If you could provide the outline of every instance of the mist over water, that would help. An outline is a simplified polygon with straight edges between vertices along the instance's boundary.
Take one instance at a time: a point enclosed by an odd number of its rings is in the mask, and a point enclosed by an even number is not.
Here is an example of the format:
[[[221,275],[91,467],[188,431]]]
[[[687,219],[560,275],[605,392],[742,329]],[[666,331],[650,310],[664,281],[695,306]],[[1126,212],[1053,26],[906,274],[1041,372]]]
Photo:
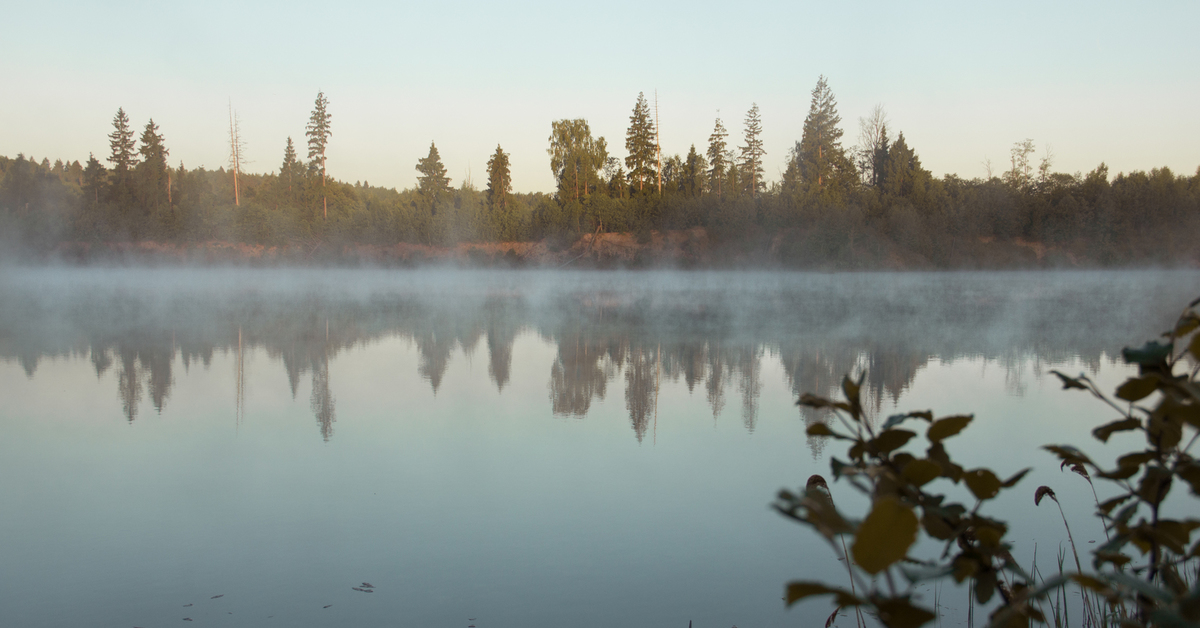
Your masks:
[[[19,541],[0,550],[0,606],[22,625],[162,625],[194,612],[222,625],[262,625],[267,616],[301,626],[422,624],[531,625],[807,625],[830,610],[818,602],[785,612],[778,598],[784,582],[838,566],[818,540],[765,509],[778,487],[827,471],[829,452],[804,436],[805,425],[828,417],[799,411],[793,402],[803,391],[832,395],[843,374],[865,371],[873,413],[933,407],[940,414],[976,411],[981,421],[956,446],[1000,471],[1037,466],[1027,486],[1063,481],[1051,460],[1036,457],[1035,445],[1056,441],[1087,444],[1087,430],[1102,418],[1078,409],[1042,376],[1051,368],[1088,372],[1104,383],[1129,371],[1117,361],[1119,349],[1158,336],[1200,289],[1196,271],[1028,273],[517,272],[485,271],[0,269],[0,422],[0,470],[7,478],[0,534]],[[1020,554],[1036,528],[1018,522],[1013,529]],[[1065,504],[1085,512],[1089,502],[1060,490]],[[1039,521],[1029,505],[996,504]],[[365,580],[379,586],[373,596],[349,590]]]

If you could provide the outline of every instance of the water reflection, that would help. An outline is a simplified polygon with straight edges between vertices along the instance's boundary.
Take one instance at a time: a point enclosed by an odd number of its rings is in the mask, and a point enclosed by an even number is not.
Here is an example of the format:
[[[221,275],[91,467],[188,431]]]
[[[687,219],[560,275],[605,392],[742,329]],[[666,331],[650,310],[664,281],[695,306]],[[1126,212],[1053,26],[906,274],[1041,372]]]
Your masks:
[[[512,377],[514,341],[523,333],[535,333],[557,347],[547,380],[549,408],[555,415],[582,419],[620,377],[633,435],[641,442],[653,428],[663,383],[683,381],[689,392],[702,391],[716,419],[733,396],[746,430],[755,430],[766,360],[779,362],[791,391],[834,394],[844,373],[866,371],[869,404],[875,409],[898,399],[930,361],[981,357],[1005,367],[1011,393],[1023,394],[1029,376],[1041,378],[1043,364],[1075,358],[1095,367],[1122,346],[1156,334],[1197,287],[1196,273],[859,275],[688,274],[655,275],[458,274],[444,282],[417,281],[412,274],[370,275],[369,289],[346,291],[342,276],[315,274],[302,289],[272,287],[272,275],[257,275],[230,287],[188,286],[183,271],[164,271],[142,289],[93,281],[84,273],[51,282],[30,274],[10,274],[0,285],[0,358],[18,362],[33,379],[39,360],[58,356],[90,360],[98,377],[115,368],[118,394],[127,421],[136,420],[146,401],[159,413],[169,401],[177,358],[186,371],[197,363],[208,369],[215,351],[237,352],[236,394],[240,414],[245,393],[244,354],[260,348],[285,371],[294,398],[305,375],[311,379],[310,406],[322,439],[333,438],[337,414],[330,362],[349,349],[394,337],[409,339],[419,356],[416,373],[437,395],[457,348],[469,357],[482,342],[487,351],[488,377],[501,394]],[[800,410],[805,423],[828,420],[817,411]],[[1032,359],[1032,373],[1019,368]]]

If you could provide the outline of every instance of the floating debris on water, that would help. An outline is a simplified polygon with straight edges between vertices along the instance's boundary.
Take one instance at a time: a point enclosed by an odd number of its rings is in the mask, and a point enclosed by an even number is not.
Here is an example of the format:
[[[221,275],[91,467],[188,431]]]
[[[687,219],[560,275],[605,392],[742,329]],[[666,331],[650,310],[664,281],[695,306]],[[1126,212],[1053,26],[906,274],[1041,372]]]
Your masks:
[[[352,587],[352,590],[354,590],[367,593],[373,593],[373,591],[372,590],[358,587]]]
[[[186,617],[181,620],[183,621],[189,621],[189,622],[193,621],[190,617]]]
[[[376,588],[371,584],[367,582],[363,582],[361,586],[365,588]]]
[[[224,594],[221,594],[213,596],[209,599],[217,599],[223,597]]]
[[[183,605],[183,607],[190,607],[194,605],[191,603]]]
[[[331,607],[332,605],[331,603],[330,605],[326,605],[322,607],[325,608],[326,608],[326,609]]]

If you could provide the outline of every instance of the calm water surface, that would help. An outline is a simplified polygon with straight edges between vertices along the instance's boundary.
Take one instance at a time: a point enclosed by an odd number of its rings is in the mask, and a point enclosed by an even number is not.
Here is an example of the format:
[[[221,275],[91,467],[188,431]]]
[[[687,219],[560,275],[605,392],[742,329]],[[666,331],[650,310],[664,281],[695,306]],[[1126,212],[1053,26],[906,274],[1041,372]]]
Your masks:
[[[1047,371],[1086,372],[1110,389],[1131,371],[1115,356],[1162,331],[1200,288],[1198,272],[865,274],[139,270],[8,270],[0,270],[0,620],[5,626],[180,626],[185,616],[198,626],[673,626],[821,626],[831,609],[823,600],[785,611],[781,597],[786,580],[837,577],[841,564],[816,537],[768,509],[776,490],[829,470],[829,456],[842,448],[806,439],[805,426],[828,417],[804,413],[793,404],[803,391],[832,394],[843,373],[866,371],[873,415],[932,408],[937,414],[976,413],[977,423],[949,445],[952,456],[1008,474],[1028,465],[1036,470],[990,512],[1011,521],[1017,559],[1050,568],[1062,537],[1057,511],[1033,508],[1035,487],[1052,485],[1068,509],[1077,539],[1103,538],[1089,518],[1091,491],[1035,447],[1065,441],[1104,454],[1086,432],[1111,415],[1059,387]],[[947,625],[964,625],[965,589],[938,591]],[[845,485],[833,484],[835,499],[853,513],[864,503]]]

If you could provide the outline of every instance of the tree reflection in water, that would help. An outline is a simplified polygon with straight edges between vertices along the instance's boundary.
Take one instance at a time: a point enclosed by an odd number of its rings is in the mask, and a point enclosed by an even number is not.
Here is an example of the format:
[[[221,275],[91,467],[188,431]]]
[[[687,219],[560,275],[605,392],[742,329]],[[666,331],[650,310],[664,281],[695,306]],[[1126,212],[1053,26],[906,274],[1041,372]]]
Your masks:
[[[554,415],[584,418],[617,377],[623,378],[625,403],[634,436],[643,441],[653,424],[663,383],[682,381],[690,392],[702,390],[715,419],[724,411],[730,385],[740,397],[742,422],[747,430],[755,430],[766,360],[777,360],[792,394],[811,392],[833,396],[844,373],[866,371],[865,402],[876,414],[885,402],[894,402],[931,361],[982,357],[1005,368],[1012,392],[1020,394],[1029,376],[1040,378],[1046,363],[1076,358],[1096,368],[1125,344],[1159,331],[1140,328],[1136,321],[1173,320],[1177,306],[1197,282],[1194,274],[957,275],[792,276],[748,286],[700,281],[705,276],[680,273],[679,285],[623,277],[629,285],[590,286],[588,281],[557,282],[552,288],[505,289],[467,282],[461,289],[407,290],[402,287],[348,295],[334,290],[262,290],[137,292],[82,285],[50,292],[33,282],[0,282],[0,359],[17,361],[32,379],[39,360],[59,356],[89,359],[98,378],[115,368],[118,395],[126,419],[135,421],[146,396],[157,413],[169,402],[177,358],[185,371],[198,362],[208,368],[214,351],[264,351],[283,366],[294,399],[306,372],[311,376],[311,408],[322,438],[330,440],[337,414],[329,363],[343,351],[394,336],[410,340],[418,354],[417,373],[437,394],[457,347],[468,354],[485,341],[489,377],[501,394],[512,378],[514,341],[532,332],[556,346],[547,382],[550,409]],[[805,408],[797,414],[806,423],[829,421],[822,413]],[[833,291],[839,281],[852,284],[850,289]]]

